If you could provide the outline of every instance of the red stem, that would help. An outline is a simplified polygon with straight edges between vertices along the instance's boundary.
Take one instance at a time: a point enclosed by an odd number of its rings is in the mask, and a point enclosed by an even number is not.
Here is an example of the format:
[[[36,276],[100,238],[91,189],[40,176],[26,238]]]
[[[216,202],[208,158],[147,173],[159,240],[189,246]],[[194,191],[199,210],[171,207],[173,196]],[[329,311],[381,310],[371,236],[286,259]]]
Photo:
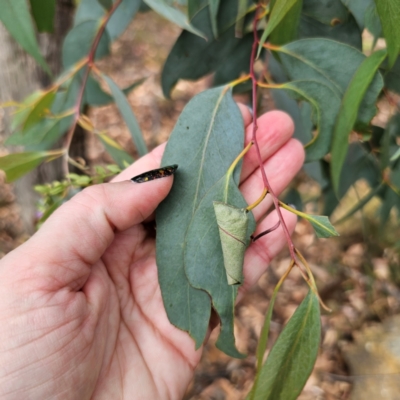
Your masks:
[[[272,189],[268,181],[263,164],[262,158],[256,136],[258,127],[257,122],[257,81],[254,70],[254,66],[259,39],[258,37],[257,30],[258,15],[261,8],[261,4],[258,4],[253,23],[253,34],[254,38],[252,48],[250,64],[250,74],[252,81],[252,104],[254,117],[253,120],[253,129],[252,140],[254,143],[258,159],[264,185],[264,186],[268,191],[272,198],[287,241],[291,257],[297,266],[297,259],[295,253],[295,247],[287,227],[283,218],[281,210],[279,206],[279,200]]]
[[[76,101],[74,105],[74,117],[73,122],[66,136],[64,145],[65,153],[64,160],[64,164],[63,168],[66,176],[68,174],[69,170],[68,166],[69,150],[72,140],[80,115],[80,110],[82,105],[84,93],[88,78],[89,78],[90,72],[93,67],[95,54],[98,46],[107,24],[109,20],[119,5],[121,4],[122,0],[116,0],[115,2],[109,11],[105,16],[96,35],[94,39],[87,58],[87,67],[83,76],[81,86]]]

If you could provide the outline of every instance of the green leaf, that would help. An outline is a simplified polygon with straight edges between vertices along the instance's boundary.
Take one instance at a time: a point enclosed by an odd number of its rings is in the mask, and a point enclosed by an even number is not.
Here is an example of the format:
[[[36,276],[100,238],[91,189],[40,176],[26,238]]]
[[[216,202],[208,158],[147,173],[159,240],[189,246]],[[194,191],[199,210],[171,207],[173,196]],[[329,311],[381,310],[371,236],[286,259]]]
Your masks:
[[[0,158],[0,169],[6,173],[8,183],[16,180],[30,171],[44,161],[52,159],[57,158],[63,155],[63,151],[61,150],[59,151],[51,151],[16,153],[1,157]]]
[[[243,264],[245,252],[248,245],[248,213],[245,208],[240,209],[225,203],[213,201],[214,209],[218,227],[222,248],[225,269],[227,277],[228,285],[232,285],[241,284],[243,281]]]
[[[327,39],[303,39],[275,49],[278,53],[283,66],[288,75],[291,80],[303,80],[305,79],[318,80],[329,86],[340,98],[342,98],[352,78],[359,66],[366,58],[361,52],[347,45]],[[376,104],[377,98],[382,88],[382,78],[379,73],[376,73],[366,92],[359,109],[357,120],[357,124],[364,126],[368,126],[370,121],[376,114]],[[332,54],[340,54],[340,57],[332,57]]]
[[[54,20],[55,12],[56,0],[30,0],[31,11],[36,24],[36,26],[39,32],[47,32],[52,33],[54,30]]]
[[[280,399],[291,400],[295,400],[300,393],[306,382],[312,370],[317,356],[320,340],[321,329],[320,318],[319,303],[316,295],[311,290],[308,295],[297,309],[278,338],[260,372],[257,384],[251,392],[250,399],[255,400],[275,400]]]
[[[382,68],[382,72],[384,72],[384,77],[385,87],[389,90],[396,92],[398,94],[400,94],[400,58],[399,56],[393,66],[389,69],[386,62],[383,63]]]
[[[249,62],[251,54],[253,39],[253,34],[251,33],[241,39],[226,57],[217,64],[213,81],[213,85],[217,86],[229,83],[239,78],[243,74],[249,74]]]
[[[211,26],[209,11],[207,8],[203,8],[193,17],[192,24],[198,28],[201,27],[207,37],[207,41],[187,31],[183,31],[175,43],[165,63],[162,73],[162,85],[164,96],[169,97],[172,89],[179,79],[196,80],[217,69],[231,53],[241,41],[234,36],[234,27],[237,10],[229,0],[222,0],[218,14],[218,30],[219,36],[217,41],[214,37]]]
[[[223,257],[213,205],[213,201],[225,201],[226,172],[243,147],[244,135],[241,115],[231,96],[230,90],[220,87],[200,93],[193,98],[184,109],[169,140],[161,164],[179,164],[179,169],[175,175],[173,187],[166,199],[161,203],[156,212],[157,232],[157,263],[159,270],[159,279],[166,312],[172,324],[188,332],[194,338],[197,348],[203,343],[209,322],[210,312],[210,292],[213,304],[222,321],[220,336],[217,343],[224,351],[236,356],[241,356],[234,347],[233,324],[233,310],[237,287],[228,285],[223,262]],[[245,205],[243,198],[230,180],[228,190],[228,203],[240,208]],[[240,176],[240,168],[235,168],[233,181],[237,183]],[[218,196],[211,195],[214,190]],[[205,251],[207,257],[202,257]]]
[[[368,13],[370,17],[375,10],[376,13],[376,8],[374,0],[341,0],[344,5],[348,8],[355,18],[360,29],[369,28],[367,19]],[[373,32],[369,29],[372,34]]]
[[[279,24],[290,10],[295,4],[298,0],[275,0],[268,22],[267,26],[260,40],[257,53],[257,59],[261,52],[263,46],[266,40],[271,33]]]
[[[348,137],[356,121],[358,111],[365,94],[377,71],[380,65],[386,56],[386,50],[383,49],[374,53],[363,61],[354,75],[349,85],[343,98],[335,126],[331,154],[331,168],[333,188],[338,194],[340,176],[349,145]]]
[[[93,76],[89,76],[85,89],[84,103],[94,106],[102,106],[107,105],[113,102],[114,98],[110,95],[108,93],[104,92],[99,83],[97,79]],[[145,77],[134,82],[130,85],[122,90],[125,95],[127,95],[133,90],[137,87],[141,85],[146,79]]]
[[[362,33],[354,17],[350,14],[345,22],[339,22],[332,26],[323,23],[303,13],[300,20],[298,32],[298,38],[321,38],[330,39],[350,46],[361,51],[362,49]]]
[[[318,238],[327,238],[335,236],[339,236],[339,234],[338,233],[330,222],[328,217],[326,216],[321,216],[313,215],[302,213],[302,217],[307,220],[311,223]]]
[[[110,10],[113,5],[113,0],[97,0],[102,6],[103,7],[107,10]]]
[[[28,151],[38,151],[47,150],[61,137],[62,133],[59,128],[61,120],[57,119],[45,119],[25,131],[17,131],[7,138],[5,144],[8,145],[24,146],[24,149]]]
[[[63,46],[62,53],[63,66],[66,69],[89,55],[89,53],[96,35],[100,27],[100,20],[87,20],[73,27],[66,36]],[[109,54],[110,42],[110,38],[107,30],[105,30],[97,47],[95,55],[95,59],[99,59]]]
[[[32,107],[23,124],[23,131],[30,129],[33,126],[40,120],[44,118],[45,114],[50,111],[50,108],[54,101],[56,94],[56,90],[51,91],[43,92],[42,96],[32,105]]]
[[[302,10],[303,0],[298,0],[294,5],[287,13],[284,17],[272,32],[270,36],[270,42],[275,45],[282,45],[291,42],[296,39]],[[276,0],[270,1],[270,6],[272,9]]]
[[[309,102],[313,110],[313,121],[317,128],[317,133],[311,141],[305,146],[306,154],[306,162],[316,161],[320,159],[329,152],[331,143],[334,124],[340,105],[340,99],[339,95],[323,82],[315,80],[306,80],[302,81],[295,81],[281,85],[280,87],[296,97]]]
[[[219,5],[219,0],[209,0],[209,7],[211,23],[214,36],[216,39],[218,36],[217,17]]]
[[[389,67],[393,66],[399,54],[400,50],[400,2],[397,0],[375,0],[376,5],[377,9],[381,22],[384,35],[386,40],[389,63]]]
[[[106,29],[109,34],[112,41],[116,40],[127,28],[139,10],[141,4],[141,0],[123,0],[111,17],[107,24]]]
[[[344,5],[341,0],[303,0],[303,13],[311,18],[324,24],[330,26],[334,26],[334,25],[347,20],[349,16],[349,11]]]
[[[190,22],[194,17],[194,16],[204,8],[208,7],[209,2],[207,1],[209,0],[188,0],[188,15]]]
[[[24,50],[28,52],[49,75],[51,75],[50,70],[40,51],[29,10],[27,0],[0,0],[0,20],[4,25],[8,31]]]
[[[146,4],[163,17],[177,25],[181,28],[203,38],[205,38],[204,34],[199,30],[194,27],[188,20],[185,14],[170,5],[163,0],[144,0]]]
[[[105,134],[99,134],[98,136],[105,147],[107,151],[120,168],[125,168],[127,164],[130,165],[134,162],[134,159],[126,152],[123,149],[118,143]]]
[[[140,156],[147,154],[148,150],[143,138],[140,128],[135,117],[133,113],[130,105],[126,97],[122,91],[115,83],[112,79],[104,75],[103,76],[109,87],[114,98],[116,104],[124,120],[128,127],[133,141],[135,145]]]
[[[240,38],[242,38],[243,34],[243,27],[245,20],[245,16],[247,12],[248,2],[247,0],[238,0],[238,10],[236,19],[235,30],[235,37]]]
[[[276,109],[284,111],[290,115],[294,122],[295,126],[295,131],[293,136],[299,140],[305,145],[312,140],[312,130],[313,128],[311,120],[311,107],[310,103],[303,102],[302,107],[299,106],[298,102],[293,99],[286,91],[282,90],[271,89],[271,93]],[[302,113],[307,114],[308,112],[308,116],[303,118]]]

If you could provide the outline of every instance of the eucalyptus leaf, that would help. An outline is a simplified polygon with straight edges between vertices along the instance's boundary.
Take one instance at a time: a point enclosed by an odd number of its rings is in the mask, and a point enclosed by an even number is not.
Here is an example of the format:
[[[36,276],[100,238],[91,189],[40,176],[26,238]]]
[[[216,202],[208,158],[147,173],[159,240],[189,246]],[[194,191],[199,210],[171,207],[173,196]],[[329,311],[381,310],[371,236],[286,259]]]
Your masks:
[[[374,53],[363,61],[354,75],[344,95],[335,126],[331,154],[331,166],[333,187],[337,193],[339,189],[339,180],[349,144],[348,137],[356,121],[358,110],[366,92],[372,80],[373,80],[380,65],[386,56],[386,50],[383,49]]]
[[[345,22],[339,22],[333,25],[328,25],[310,17],[303,13],[300,19],[298,33],[298,39],[307,38],[322,38],[329,39],[346,44],[360,51],[362,50],[362,33],[354,17],[350,14]]]
[[[381,22],[384,35],[386,40],[388,56],[389,60],[389,67],[393,66],[399,54],[400,50],[400,2],[397,0],[375,0],[377,11],[379,15]]]
[[[125,95],[119,87],[115,83],[112,79],[104,75],[103,77],[107,83],[111,91],[117,106],[124,120],[128,127],[131,134],[132,139],[135,145],[140,156],[147,154],[148,150],[143,138],[140,128],[137,122],[136,118],[133,113],[130,105]]]
[[[225,203],[213,201],[214,208],[221,241],[225,270],[226,270],[228,285],[242,284],[243,280],[243,264],[245,251],[248,245],[248,234],[247,230],[248,226],[248,214],[246,210],[237,208]]]
[[[98,134],[99,137],[104,146],[105,146],[106,150],[117,164],[122,169],[126,167],[126,165],[131,165],[135,160],[126,152],[123,149],[120,145],[111,138],[105,134]]]
[[[39,32],[45,32],[52,33],[54,29],[54,18],[55,14],[56,0],[30,0],[31,12],[36,24],[36,26]]]
[[[171,323],[190,334],[195,340],[197,348],[203,343],[209,322],[211,304],[210,295],[214,306],[221,320],[221,333],[217,343],[220,348],[232,355],[241,356],[235,349],[233,331],[233,311],[237,288],[228,285],[223,262],[223,257],[213,205],[213,201],[226,201],[239,208],[246,204],[236,186],[240,175],[240,168],[235,169],[233,179],[226,192],[226,171],[243,148],[244,134],[243,123],[240,112],[232,98],[230,89],[219,87],[201,93],[193,98],[185,108],[179,119],[169,140],[161,164],[179,164],[179,169],[175,175],[173,187],[166,199],[161,203],[156,212],[157,232],[157,263],[159,271],[159,280],[166,311]]]
[[[210,17],[212,28],[213,34],[216,39],[218,36],[217,16],[218,12],[219,4],[219,0],[209,0],[209,5]]]
[[[165,63],[162,73],[162,85],[164,96],[169,97],[172,89],[178,81],[180,79],[196,80],[218,69],[236,47],[241,40],[236,38],[234,33],[237,8],[232,6],[231,0],[221,0],[218,15],[218,40],[214,39],[208,7],[202,8],[195,14],[192,21],[192,25],[198,28],[201,27],[208,40],[201,38],[187,31],[183,31],[175,43]]]
[[[24,122],[23,123],[23,131],[28,130],[38,122],[45,116],[46,112],[49,112],[52,105],[54,101],[56,94],[55,89],[50,91],[44,92],[42,94],[35,102],[31,107],[31,109]]]
[[[266,28],[263,33],[260,39],[258,48],[257,53],[257,59],[261,52],[263,46],[266,40],[271,33],[279,24],[287,14],[290,10],[299,0],[275,0],[271,12]]]
[[[143,0],[146,4],[163,17],[177,25],[181,28],[194,34],[204,38],[204,34],[199,30],[194,27],[189,21],[184,13],[178,9],[173,7],[163,0]]]
[[[318,80],[328,85],[341,99],[360,64],[367,58],[361,52],[347,45],[327,39],[302,39],[277,48],[276,50],[279,54],[280,59],[285,70],[291,80],[302,80],[307,79],[314,80]],[[362,101],[357,117],[357,123],[364,126],[367,126],[376,113],[376,101],[382,87],[382,76],[377,72],[369,86]],[[332,54],[340,54],[340,57],[332,57]]]
[[[328,153],[330,149],[335,120],[340,106],[340,99],[339,95],[323,82],[316,80],[305,80],[303,81],[295,81],[281,85],[280,87],[296,98],[309,102],[313,110],[313,121],[317,128],[317,135],[305,146],[306,154],[306,162],[309,162],[318,160]]]
[[[267,359],[262,368],[256,381],[256,385],[253,389],[248,399],[255,400],[275,400],[280,399],[291,400],[295,400],[303,388],[312,370],[317,356],[320,340],[321,330],[319,304],[317,296],[311,291],[310,291],[289,321],[275,343],[269,354]]]
[[[60,123],[60,119],[43,119],[29,129],[24,131],[18,130],[8,137],[5,143],[7,145],[23,146],[26,151],[38,151],[47,150],[61,137],[62,133],[59,128]]]
[[[293,6],[286,14],[283,18],[271,33],[270,36],[270,42],[275,45],[282,45],[293,41],[297,38],[298,28],[300,20],[303,4],[303,0],[297,0]],[[270,7],[273,8],[276,0],[272,0],[270,3]]]
[[[341,0],[303,0],[303,13],[309,17],[324,24],[329,26],[333,26],[338,23],[343,22],[347,20],[349,16],[349,10],[345,6]]]
[[[88,56],[96,35],[99,31],[101,20],[86,20],[75,26],[68,33],[64,41],[62,52],[63,68],[68,68],[82,59]],[[95,59],[99,59],[110,53],[109,52],[111,39],[107,31],[104,31],[96,50]]]
[[[45,151],[39,152],[32,152],[16,153],[1,157],[0,158],[0,169],[6,173],[7,179],[8,182],[12,182],[18,179],[36,167],[41,163],[45,161],[59,157],[63,154],[63,151],[53,151],[49,152]]]
[[[328,217],[326,216],[322,216],[306,214],[304,212],[303,218],[307,220],[311,223],[318,238],[327,238],[331,237],[338,236],[340,235],[338,233],[330,222]]]

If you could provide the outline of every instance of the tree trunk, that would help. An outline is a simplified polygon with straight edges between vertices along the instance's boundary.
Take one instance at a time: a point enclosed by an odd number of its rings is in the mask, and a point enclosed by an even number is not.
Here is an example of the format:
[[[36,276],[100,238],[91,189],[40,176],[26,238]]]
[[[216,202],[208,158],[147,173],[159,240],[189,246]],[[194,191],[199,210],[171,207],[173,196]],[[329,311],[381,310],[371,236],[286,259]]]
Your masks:
[[[0,102],[12,100],[20,101],[37,89],[48,86],[51,82],[49,77],[19,45],[8,33],[6,29],[0,23]],[[34,226],[37,196],[33,189],[35,184],[62,178],[61,166],[60,162],[55,161],[41,166],[41,167],[20,179],[15,184],[15,190],[17,201],[21,208],[21,215],[26,231],[31,234],[34,230]],[[72,24],[73,20],[74,7],[73,0],[57,0],[54,33],[50,34],[39,34],[39,40],[40,48],[54,75],[58,75],[61,70],[61,59],[62,43],[65,36]],[[9,126],[10,116],[8,110],[4,111],[3,128],[0,132],[3,143],[10,133]],[[84,136],[81,130],[74,138],[74,145],[79,149],[78,153],[82,156],[82,145]]]

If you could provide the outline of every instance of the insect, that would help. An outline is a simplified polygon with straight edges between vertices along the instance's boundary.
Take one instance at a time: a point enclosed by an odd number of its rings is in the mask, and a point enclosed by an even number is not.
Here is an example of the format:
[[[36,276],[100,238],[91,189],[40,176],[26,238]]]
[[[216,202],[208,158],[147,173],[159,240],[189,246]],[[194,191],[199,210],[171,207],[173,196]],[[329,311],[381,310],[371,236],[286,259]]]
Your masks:
[[[178,167],[178,165],[174,164],[175,165],[168,166],[153,170],[151,170],[131,178],[132,181],[136,183],[141,183],[157,179],[166,177],[171,175],[174,174]]]

